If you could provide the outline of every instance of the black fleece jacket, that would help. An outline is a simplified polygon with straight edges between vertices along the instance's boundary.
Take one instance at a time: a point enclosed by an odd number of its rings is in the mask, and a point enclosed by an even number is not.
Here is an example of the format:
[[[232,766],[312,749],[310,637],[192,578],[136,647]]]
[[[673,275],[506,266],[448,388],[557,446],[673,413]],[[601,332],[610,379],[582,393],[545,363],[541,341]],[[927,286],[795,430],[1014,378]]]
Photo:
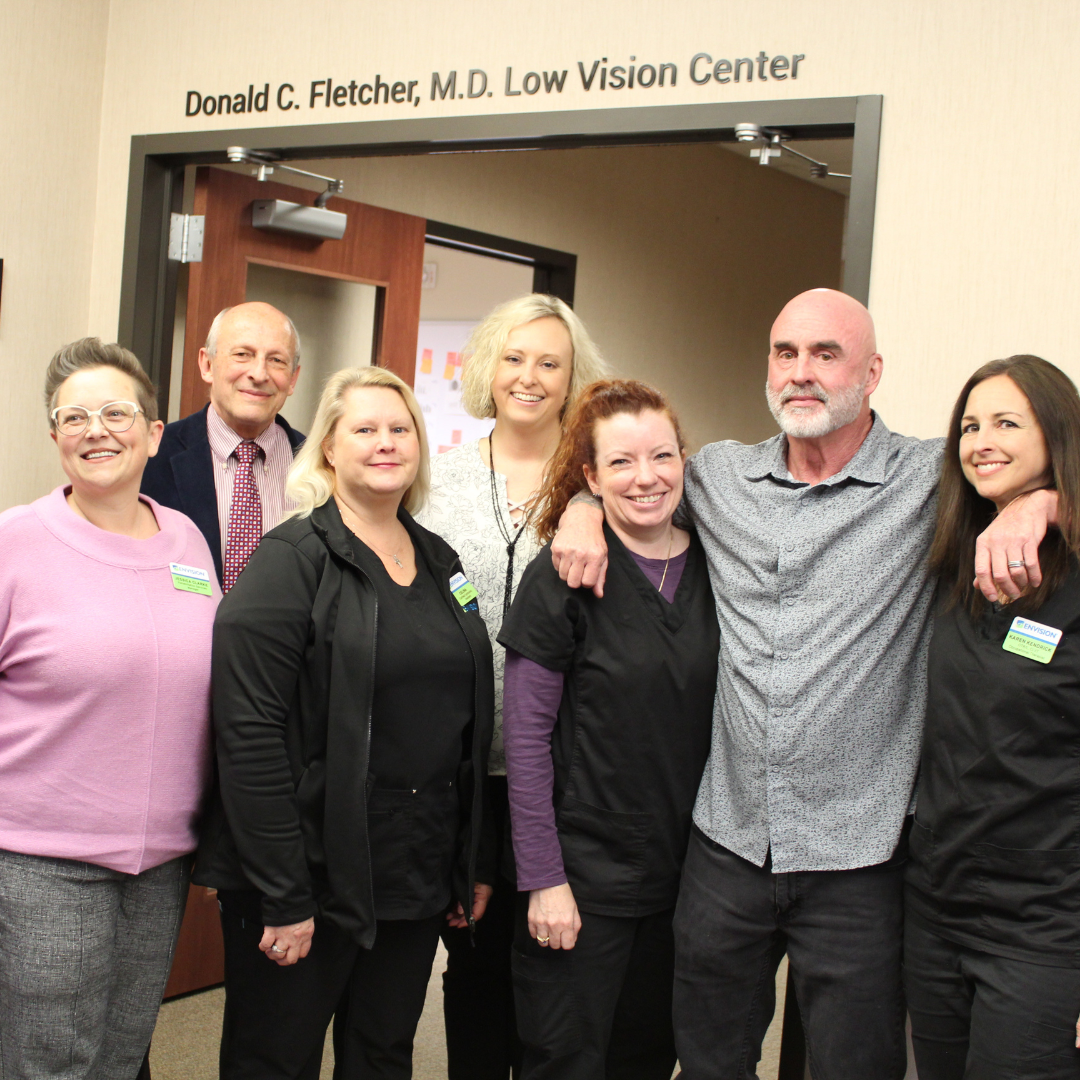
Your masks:
[[[372,704],[378,612],[375,587],[353,557],[351,538],[332,499],[306,518],[290,520],[267,534],[218,610],[213,641],[213,706],[218,774],[196,862],[195,883],[221,889],[257,889],[262,894],[265,925],[291,925],[318,914],[337,924],[365,948],[374,943],[375,923],[367,813]],[[490,881],[492,856],[484,780],[493,727],[494,692],[491,648],[484,623],[476,610],[465,610],[451,594],[449,579],[462,570],[456,554],[441,538],[418,525],[403,509],[399,515],[420,555],[444,588],[446,601],[465,634],[473,657],[474,717],[463,741],[458,769],[461,824],[452,892],[469,912],[475,879]],[[445,889],[446,882],[417,882],[418,891]]]

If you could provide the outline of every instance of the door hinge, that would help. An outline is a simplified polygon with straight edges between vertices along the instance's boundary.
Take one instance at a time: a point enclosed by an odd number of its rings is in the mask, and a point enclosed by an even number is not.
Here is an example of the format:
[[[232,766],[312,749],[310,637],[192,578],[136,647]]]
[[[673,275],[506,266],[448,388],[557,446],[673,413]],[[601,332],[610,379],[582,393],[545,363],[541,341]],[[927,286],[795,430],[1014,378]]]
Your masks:
[[[176,213],[171,213],[168,255],[170,260],[186,263],[202,261],[205,216]]]

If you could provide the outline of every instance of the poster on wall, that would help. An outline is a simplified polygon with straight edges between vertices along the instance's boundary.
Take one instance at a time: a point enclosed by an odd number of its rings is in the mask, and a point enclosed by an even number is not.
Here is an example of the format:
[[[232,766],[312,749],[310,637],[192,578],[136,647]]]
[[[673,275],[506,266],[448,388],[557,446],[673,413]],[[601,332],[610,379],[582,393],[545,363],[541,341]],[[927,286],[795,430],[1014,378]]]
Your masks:
[[[431,454],[438,454],[487,435],[494,424],[490,419],[478,420],[468,415],[461,404],[461,352],[475,323],[458,321],[420,321],[419,327],[414,390],[424,416]]]

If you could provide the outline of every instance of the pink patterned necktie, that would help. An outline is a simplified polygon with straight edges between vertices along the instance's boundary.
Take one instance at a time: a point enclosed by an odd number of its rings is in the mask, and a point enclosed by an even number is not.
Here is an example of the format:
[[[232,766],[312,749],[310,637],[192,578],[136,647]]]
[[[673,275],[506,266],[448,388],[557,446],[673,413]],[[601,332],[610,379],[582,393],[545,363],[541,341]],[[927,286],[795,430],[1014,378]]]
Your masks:
[[[253,461],[261,450],[253,440],[243,440],[234,452],[238,462],[234,477],[234,486],[230,506],[224,567],[223,592],[228,592],[233,586],[260,541],[262,534],[262,507],[253,472]]]

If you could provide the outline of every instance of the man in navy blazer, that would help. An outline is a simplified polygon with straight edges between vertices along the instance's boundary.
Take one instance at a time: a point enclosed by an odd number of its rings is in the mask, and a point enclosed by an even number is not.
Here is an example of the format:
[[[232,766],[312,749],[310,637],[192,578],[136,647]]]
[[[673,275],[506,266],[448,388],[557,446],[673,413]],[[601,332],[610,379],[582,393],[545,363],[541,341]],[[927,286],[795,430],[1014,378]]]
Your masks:
[[[260,448],[254,473],[263,508],[264,532],[276,525],[285,507],[284,484],[288,465],[305,438],[278,414],[286,399],[293,393],[299,372],[299,337],[289,317],[265,303],[247,303],[223,310],[214,320],[199,356],[200,375],[210,385],[210,403],[200,411],[165,427],[158,454],[149,460],[142,480],[142,491],[155,500],[190,517],[203,534],[211,550],[218,579],[222,580],[227,521],[222,521],[219,507],[228,506],[235,460],[230,455],[243,440],[253,440]]]

